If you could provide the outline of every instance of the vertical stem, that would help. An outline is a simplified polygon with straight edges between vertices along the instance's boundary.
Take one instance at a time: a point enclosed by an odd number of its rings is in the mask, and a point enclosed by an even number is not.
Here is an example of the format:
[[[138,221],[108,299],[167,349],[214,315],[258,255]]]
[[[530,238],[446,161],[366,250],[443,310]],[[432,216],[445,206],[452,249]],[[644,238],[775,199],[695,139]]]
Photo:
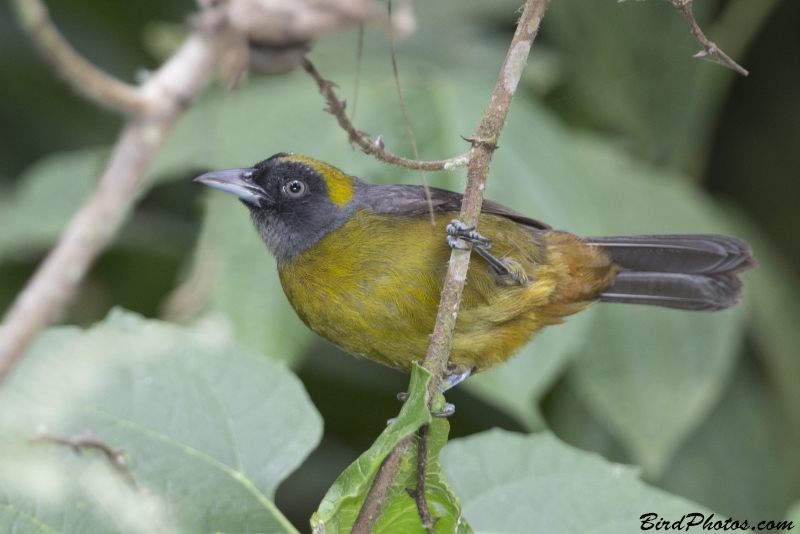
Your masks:
[[[489,104],[480,123],[473,136],[468,167],[467,184],[461,210],[461,220],[468,225],[477,227],[490,164],[513,97],[533,41],[538,31],[548,0],[528,0],[501,70]],[[446,370],[452,344],[452,339],[467,273],[471,250],[453,249],[443,289],[436,322],[429,349],[423,364],[433,375],[429,388],[428,401],[429,405]]]
[[[490,163],[512,99],[514,95],[532,43],[538,31],[540,23],[549,0],[527,0],[521,17],[487,109],[471,141],[472,145],[469,155],[467,187],[462,204],[461,220],[469,225],[477,225]],[[433,375],[428,388],[428,403],[429,407],[446,370],[451,348],[453,334],[471,252],[453,249],[435,326],[428,352],[423,364]],[[408,436],[396,446],[381,466],[351,532],[357,534],[369,534],[379,514],[400,465],[399,459],[408,447]],[[326,88],[321,84],[323,92]]]

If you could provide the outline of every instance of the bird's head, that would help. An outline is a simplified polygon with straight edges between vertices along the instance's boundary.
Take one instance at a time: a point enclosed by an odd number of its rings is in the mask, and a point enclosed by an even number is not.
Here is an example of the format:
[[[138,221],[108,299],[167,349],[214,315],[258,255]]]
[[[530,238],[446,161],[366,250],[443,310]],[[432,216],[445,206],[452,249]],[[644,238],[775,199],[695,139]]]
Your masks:
[[[354,201],[361,181],[326,163],[306,156],[286,153],[279,153],[250,168],[241,168],[209,172],[198,177],[194,181],[236,195],[250,211],[254,225],[272,253],[280,261],[292,259],[329,233],[342,226],[354,213]]]

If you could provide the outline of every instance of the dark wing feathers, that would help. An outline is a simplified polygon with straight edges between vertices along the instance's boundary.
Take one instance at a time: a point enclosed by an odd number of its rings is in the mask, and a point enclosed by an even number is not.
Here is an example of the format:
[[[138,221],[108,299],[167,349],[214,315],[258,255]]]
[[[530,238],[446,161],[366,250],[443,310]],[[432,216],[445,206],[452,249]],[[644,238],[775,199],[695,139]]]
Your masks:
[[[430,211],[424,188],[420,186],[398,185],[366,185],[359,200],[362,204],[377,213],[413,215],[422,215]],[[484,200],[481,212],[502,216],[530,227],[538,229],[550,229],[550,226],[540,221],[527,217],[522,214],[493,201]],[[435,213],[460,211],[463,194],[432,187],[429,187],[433,208]]]

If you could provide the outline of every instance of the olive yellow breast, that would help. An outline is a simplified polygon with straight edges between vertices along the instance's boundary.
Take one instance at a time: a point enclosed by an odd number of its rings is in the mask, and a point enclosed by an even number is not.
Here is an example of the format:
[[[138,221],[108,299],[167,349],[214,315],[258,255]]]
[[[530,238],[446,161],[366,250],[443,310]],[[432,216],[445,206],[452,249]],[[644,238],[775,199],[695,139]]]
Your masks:
[[[352,354],[372,359],[402,370],[410,370],[412,360],[421,361],[425,356],[434,324],[451,250],[445,242],[445,226],[457,213],[440,213],[434,226],[427,215],[413,217],[379,214],[364,209],[356,212],[348,222],[293,259],[280,262],[278,266],[281,283],[289,301],[305,324],[317,333]],[[474,367],[480,371],[507,360],[540,329],[590,305],[594,296],[613,282],[614,266],[600,248],[589,246],[573,234],[539,231],[499,216],[483,214],[479,222],[480,233],[493,240],[492,255],[511,258],[527,273],[529,281],[521,286],[501,280],[479,256],[473,254],[456,326],[450,362],[462,368]]]

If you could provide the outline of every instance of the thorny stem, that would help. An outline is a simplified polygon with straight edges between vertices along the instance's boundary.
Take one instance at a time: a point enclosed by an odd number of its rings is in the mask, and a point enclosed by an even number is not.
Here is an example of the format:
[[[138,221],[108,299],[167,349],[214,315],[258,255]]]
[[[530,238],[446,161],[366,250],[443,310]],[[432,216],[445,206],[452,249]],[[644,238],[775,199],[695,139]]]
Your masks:
[[[669,0],[672,5],[684,16],[689,24],[692,33],[695,39],[704,49],[693,56],[699,58],[710,54],[714,55],[720,59],[724,65],[734,70],[744,76],[748,76],[748,71],[739,65],[707,38],[699,26],[693,14],[692,8],[693,0]]]
[[[501,70],[489,104],[479,125],[471,139],[472,145],[469,159],[466,188],[461,210],[461,221],[470,226],[477,226],[490,164],[512,100],[534,39],[549,0],[528,0]],[[446,370],[451,348],[451,343],[462,293],[464,288],[471,250],[453,249],[444,285],[436,322],[429,349],[423,364],[433,375],[428,387],[428,406],[432,401]]]
[[[513,97],[529,52],[549,0],[527,0],[489,104],[479,125],[470,141],[473,145],[467,155],[468,165],[467,185],[461,209],[461,220],[468,225],[477,225],[490,164]],[[465,282],[471,250],[453,249],[447,272],[435,326],[428,352],[423,364],[433,375],[428,387],[429,408],[442,378],[446,371],[457,314]],[[387,460],[396,453],[393,449],[377,474],[364,505],[370,509],[370,514],[360,514],[353,528],[352,533],[369,534],[373,526],[399,468],[399,460],[387,467]],[[344,113],[336,110],[335,106],[342,105],[334,95],[329,84],[306,68],[314,76],[341,126],[348,131],[355,142],[362,138],[350,124],[350,129],[339,119]]]
[[[348,133],[350,143],[356,144],[365,152],[384,162],[413,170],[438,171],[451,170],[465,166],[468,161],[469,152],[450,159],[434,161],[418,161],[405,158],[390,153],[384,149],[382,140],[378,138],[375,142],[371,142],[362,131],[355,128],[345,112],[346,102],[338,99],[333,89],[334,83],[322,77],[311,61],[304,57],[300,64],[304,70],[314,78],[327,103],[325,110],[335,116],[340,127]]]

